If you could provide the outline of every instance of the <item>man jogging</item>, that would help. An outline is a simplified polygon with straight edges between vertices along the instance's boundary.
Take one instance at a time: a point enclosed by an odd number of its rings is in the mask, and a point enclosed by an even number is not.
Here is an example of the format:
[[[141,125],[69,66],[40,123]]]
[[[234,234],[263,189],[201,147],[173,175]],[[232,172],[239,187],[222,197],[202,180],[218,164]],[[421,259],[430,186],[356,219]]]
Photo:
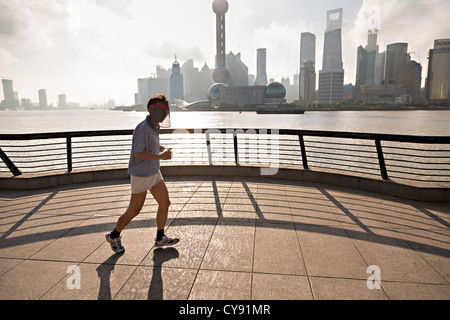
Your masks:
[[[144,121],[137,126],[134,131],[128,171],[131,181],[131,197],[129,206],[125,213],[118,220],[115,229],[106,235],[106,239],[110,244],[113,251],[117,253],[123,253],[125,249],[122,244],[120,234],[131,221],[134,218],[139,214],[144,204],[148,189],[158,203],[158,209],[156,218],[157,226],[157,233],[155,241],[155,247],[170,246],[175,244],[180,240],[170,238],[164,235],[164,230],[170,204],[169,196],[167,188],[160,171],[160,160],[170,160],[172,156],[171,148],[166,150],[160,144],[159,133],[160,127],[170,127],[170,113],[169,104],[165,95],[155,95],[148,101],[147,108],[149,114]]]

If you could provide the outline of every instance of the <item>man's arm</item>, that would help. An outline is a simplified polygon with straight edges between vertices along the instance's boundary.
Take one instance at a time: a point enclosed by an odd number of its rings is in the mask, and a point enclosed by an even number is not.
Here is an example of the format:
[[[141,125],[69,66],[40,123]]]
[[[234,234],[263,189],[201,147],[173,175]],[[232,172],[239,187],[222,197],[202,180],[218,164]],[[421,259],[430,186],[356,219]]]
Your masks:
[[[171,153],[172,148],[169,148],[164,152],[160,154],[152,154],[145,151],[137,153],[134,154],[134,157],[141,160],[170,160],[172,157],[172,151]]]

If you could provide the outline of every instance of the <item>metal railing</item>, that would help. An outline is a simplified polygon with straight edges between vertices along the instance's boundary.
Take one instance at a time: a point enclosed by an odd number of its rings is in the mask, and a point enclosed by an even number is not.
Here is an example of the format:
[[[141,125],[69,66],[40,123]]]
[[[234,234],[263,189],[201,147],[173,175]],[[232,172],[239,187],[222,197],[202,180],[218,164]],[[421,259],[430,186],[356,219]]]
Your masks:
[[[283,166],[301,169],[325,168],[359,175],[380,176],[384,179],[395,178],[428,182],[450,182],[450,137],[398,135],[300,130],[269,129],[167,129],[160,132],[161,145],[173,148],[174,155],[172,160],[161,162],[162,165],[180,164],[237,165]],[[97,131],[27,134],[0,134],[0,174],[11,173],[16,176],[25,173],[38,173],[54,171],[71,172],[75,169],[93,168],[108,166],[124,166],[128,164],[131,147],[133,130],[114,130],[110,131]]]

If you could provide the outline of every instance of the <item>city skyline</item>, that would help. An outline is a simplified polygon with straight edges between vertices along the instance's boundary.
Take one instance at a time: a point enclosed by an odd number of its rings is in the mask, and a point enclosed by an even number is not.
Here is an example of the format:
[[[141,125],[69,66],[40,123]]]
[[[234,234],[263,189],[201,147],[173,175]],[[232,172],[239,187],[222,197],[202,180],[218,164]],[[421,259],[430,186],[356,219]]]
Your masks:
[[[162,2],[133,0],[59,1],[44,1],[24,7],[21,1],[0,0],[0,18],[7,23],[0,24],[0,77],[14,81],[14,88],[19,94],[19,98],[38,100],[37,91],[42,88],[47,89],[48,102],[56,104],[59,94],[64,94],[83,105],[100,103],[113,98],[117,105],[132,104],[136,86],[136,79],[147,77],[155,73],[156,65],[170,66],[173,62],[173,56],[177,53],[180,63],[192,58],[199,69],[206,63],[212,69],[215,65],[215,18],[211,10],[212,1],[194,1],[187,2],[171,0]],[[267,77],[280,81],[282,77],[289,77],[293,83],[294,74],[299,73],[300,37],[301,32],[310,32],[316,35],[316,71],[322,63],[326,11],[343,7],[342,48],[345,75],[344,84],[355,83],[357,47],[366,43],[369,20],[377,16],[372,13],[379,9],[379,23],[378,44],[382,52],[389,43],[406,42],[412,58],[422,64],[422,87],[426,76],[428,50],[433,49],[434,39],[449,38],[450,28],[446,22],[450,2],[438,0],[427,1],[417,0],[371,1],[367,0],[321,1],[313,4],[303,1],[281,0],[275,3],[265,0],[250,0],[244,1],[228,0],[231,6],[227,14],[227,52],[240,53],[251,74],[256,75],[256,49],[267,48]],[[148,12],[157,10],[159,14],[150,21]]]

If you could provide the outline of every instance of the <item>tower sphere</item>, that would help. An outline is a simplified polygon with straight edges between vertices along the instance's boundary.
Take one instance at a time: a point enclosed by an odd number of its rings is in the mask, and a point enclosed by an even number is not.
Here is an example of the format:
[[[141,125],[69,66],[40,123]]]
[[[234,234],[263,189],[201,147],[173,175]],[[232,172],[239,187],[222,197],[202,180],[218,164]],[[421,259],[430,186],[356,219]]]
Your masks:
[[[209,100],[217,100],[220,98],[219,89],[221,88],[225,88],[229,87],[225,84],[221,83],[215,83],[210,87],[208,91],[207,96]]]
[[[228,11],[229,5],[227,0],[214,0],[212,6],[214,13],[219,14],[224,14]]]
[[[286,90],[284,86],[284,85],[279,82],[270,82],[266,87],[266,92],[265,94],[266,98],[270,98],[283,99],[286,95]]]
[[[227,68],[225,67],[218,67],[213,70],[213,72],[212,77],[215,83],[223,83],[227,84],[230,79],[230,74]]]

